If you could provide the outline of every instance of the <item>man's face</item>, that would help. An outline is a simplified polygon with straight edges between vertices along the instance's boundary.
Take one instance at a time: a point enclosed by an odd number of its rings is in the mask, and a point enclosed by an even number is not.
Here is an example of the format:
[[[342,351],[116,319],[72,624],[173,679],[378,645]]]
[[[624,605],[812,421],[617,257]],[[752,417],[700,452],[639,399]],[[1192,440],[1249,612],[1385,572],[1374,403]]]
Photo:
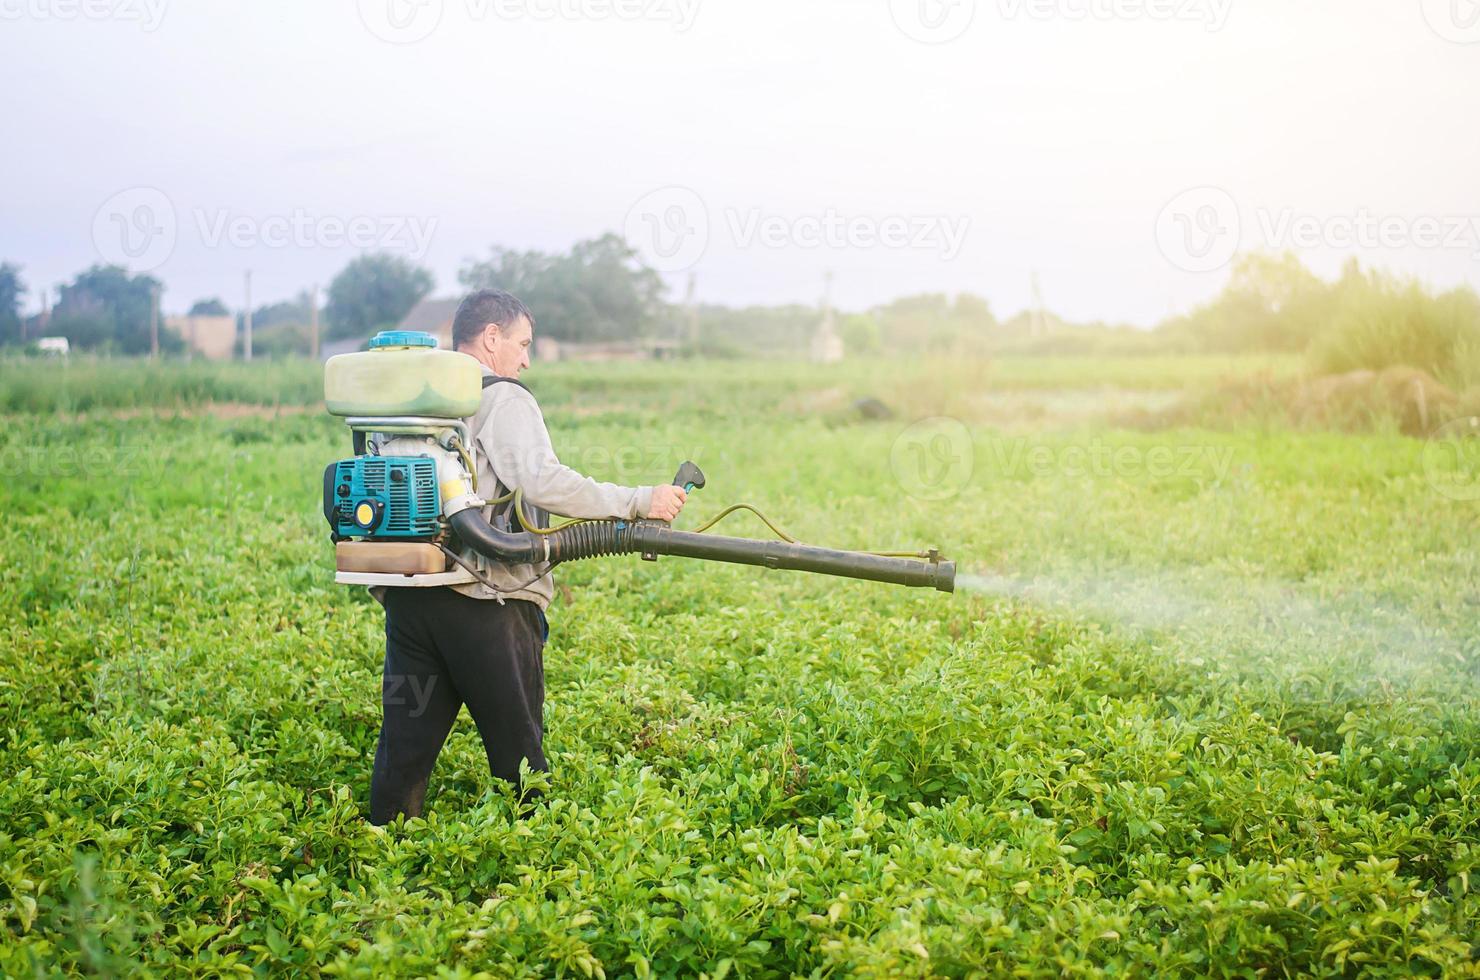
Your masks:
[[[500,376],[516,378],[530,365],[530,350],[532,343],[532,328],[528,318],[521,316],[512,323],[504,327],[493,324],[487,325],[481,338],[483,348],[481,360]]]

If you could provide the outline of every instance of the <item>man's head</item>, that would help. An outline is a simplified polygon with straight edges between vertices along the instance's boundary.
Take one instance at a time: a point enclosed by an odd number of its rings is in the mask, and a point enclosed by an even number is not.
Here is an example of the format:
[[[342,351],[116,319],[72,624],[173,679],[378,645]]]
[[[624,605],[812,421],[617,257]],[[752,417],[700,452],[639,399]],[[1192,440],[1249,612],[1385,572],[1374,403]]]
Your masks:
[[[473,357],[500,376],[515,378],[528,366],[534,319],[522,301],[506,291],[498,289],[481,289],[467,296],[461,303],[454,317],[452,335],[454,349]]]

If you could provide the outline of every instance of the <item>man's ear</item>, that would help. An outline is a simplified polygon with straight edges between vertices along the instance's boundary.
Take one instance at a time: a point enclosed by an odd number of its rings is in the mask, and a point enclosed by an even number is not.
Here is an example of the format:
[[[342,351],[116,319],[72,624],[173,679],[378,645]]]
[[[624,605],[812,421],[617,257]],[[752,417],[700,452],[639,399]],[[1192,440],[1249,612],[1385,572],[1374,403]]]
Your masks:
[[[499,327],[497,323],[490,323],[485,326],[482,336],[483,345],[486,350],[491,351],[495,349],[495,344],[499,337]]]

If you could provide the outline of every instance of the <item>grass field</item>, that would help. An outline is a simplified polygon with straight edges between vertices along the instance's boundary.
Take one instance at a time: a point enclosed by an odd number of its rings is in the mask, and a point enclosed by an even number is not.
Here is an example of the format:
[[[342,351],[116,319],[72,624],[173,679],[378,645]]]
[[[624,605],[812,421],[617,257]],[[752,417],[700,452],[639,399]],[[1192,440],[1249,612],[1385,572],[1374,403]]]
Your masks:
[[[368,772],[378,726],[382,613],[363,590],[336,587],[318,496],[322,466],[350,448],[344,428],[315,409],[317,366],[0,365],[0,504],[0,940],[0,973],[344,975],[804,976],[1480,974],[1480,506],[1466,459],[1381,427],[1365,434],[1296,431],[1264,423],[1199,429],[1120,425],[1122,408],[1160,406],[1233,377],[1294,373],[1293,363],[1145,358],[1097,362],[1047,358],[958,365],[541,365],[529,374],[564,460],[602,479],[653,484],[692,457],[710,476],[677,524],[689,528],[733,501],[753,501],[803,541],[848,548],[940,547],[962,567],[957,595],[671,559],[609,559],[562,567],[547,650],[548,799],[525,821],[488,777],[481,745],[464,714],[437,765],[426,819],[382,831],[366,825]],[[864,421],[850,406],[878,397],[896,416]],[[720,530],[764,538],[765,527],[741,515]]]

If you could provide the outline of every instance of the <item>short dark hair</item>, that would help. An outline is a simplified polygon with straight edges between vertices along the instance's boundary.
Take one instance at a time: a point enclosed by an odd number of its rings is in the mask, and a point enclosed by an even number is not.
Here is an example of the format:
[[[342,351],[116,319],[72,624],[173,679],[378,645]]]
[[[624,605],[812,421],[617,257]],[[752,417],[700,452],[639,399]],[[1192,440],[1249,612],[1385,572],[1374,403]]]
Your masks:
[[[476,290],[463,299],[457,310],[453,321],[452,334],[453,349],[457,350],[475,340],[491,322],[503,328],[509,326],[522,316],[533,326],[535,319],[523,302],[505,290],[493,288]]]

